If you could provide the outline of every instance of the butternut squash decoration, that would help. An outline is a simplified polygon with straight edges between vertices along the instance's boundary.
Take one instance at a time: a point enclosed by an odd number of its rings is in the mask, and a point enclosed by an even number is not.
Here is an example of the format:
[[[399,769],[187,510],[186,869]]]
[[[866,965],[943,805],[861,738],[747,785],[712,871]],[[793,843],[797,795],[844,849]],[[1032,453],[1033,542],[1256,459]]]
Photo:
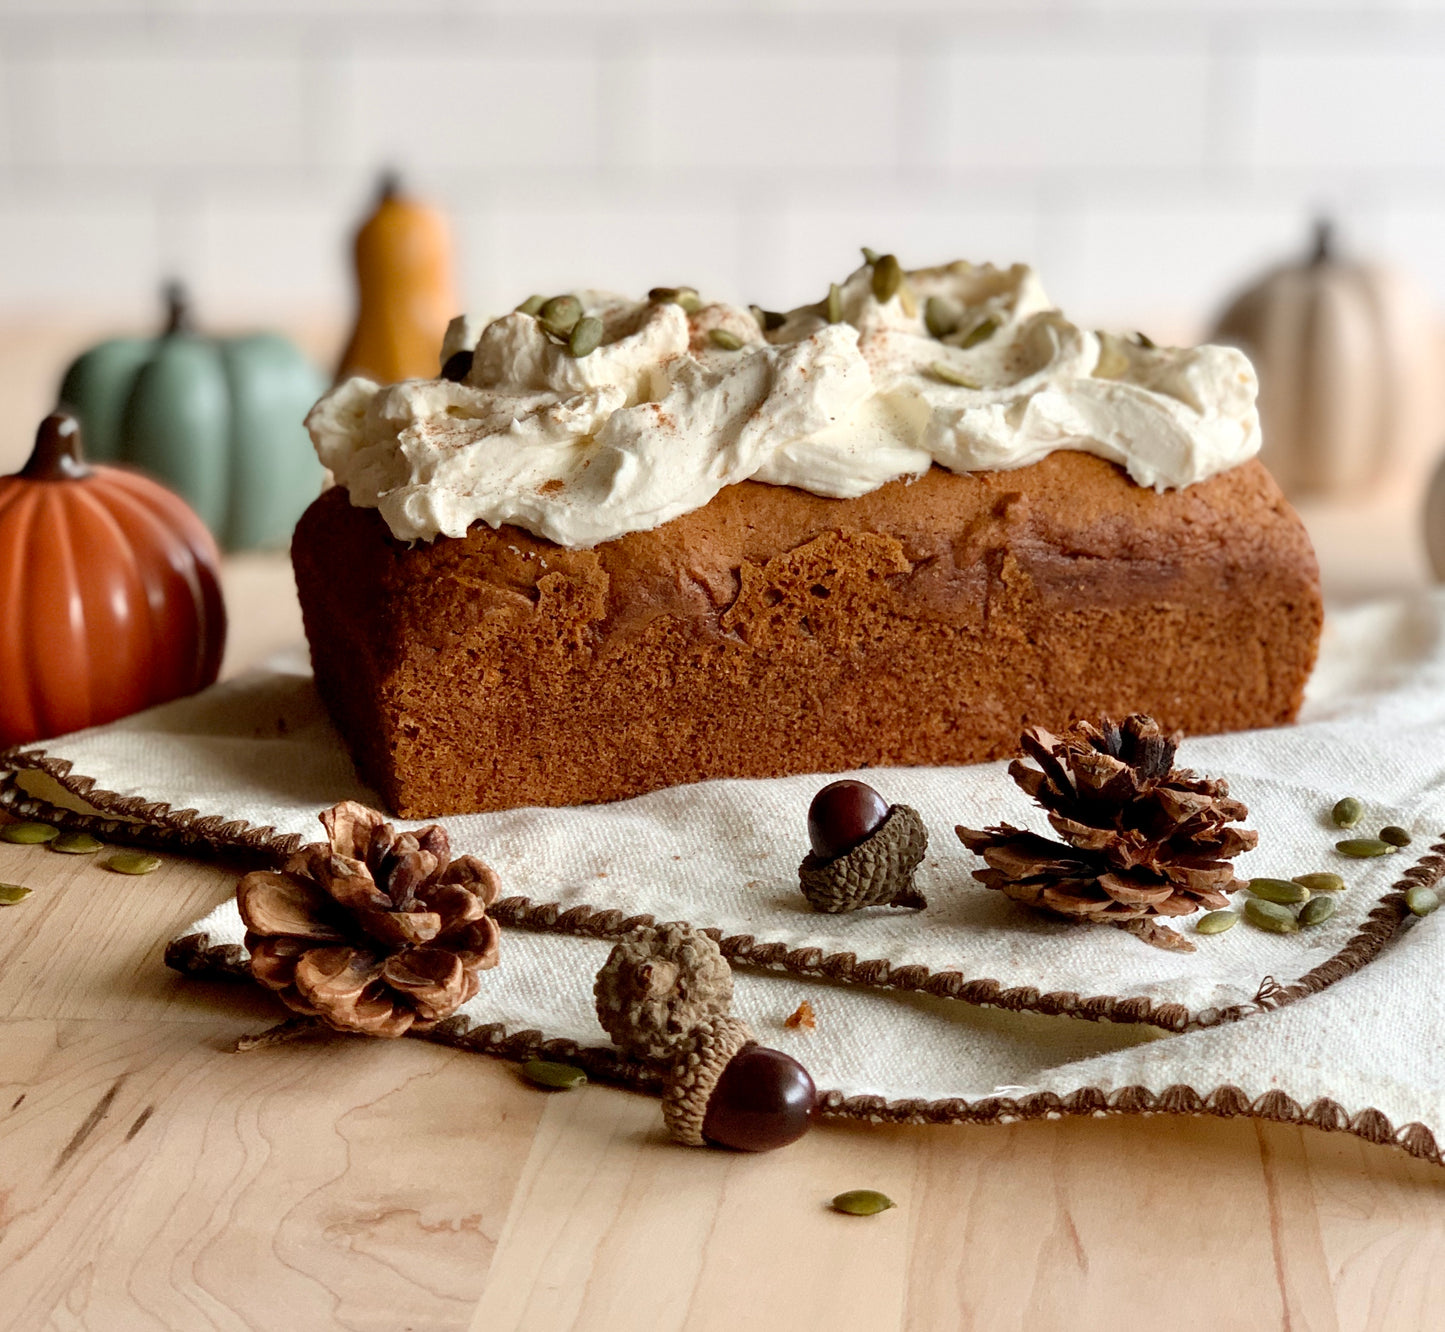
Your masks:
[[[1263,460],[1290,496],[1356,497],[1361,491],[1417,468],[1433,443],[1440,422],[1438,329],[1425,302],[1399,275],[1377,266],[1340,259],[1335,254],[1329,222],[1317,222],[1313,252],[1306,260],[1276,267],[1236,297],[1217,321],[1211,340],[1238,344],[1253,359],[1259,378]]]
[[[358,308],[354,330],[340,363],[337,380],[358,374],[383,384],[410,378],[434,378],[439,374],[441,348],[447,325],[458,306],[453,284],[450,240],[446,222],[439,212],[401,194],[397,178],[390,175],[383,178],[376,207],[355,238],[355,261],[358,289]]]
[[[0,749],[103,723],[198,690],[217,677],[225,636],[225,616],[217,574],[218,550],[203,522],[177,496],[137,472],[85,462],[77,419],[60,411],[41,422],[32,456],[19,473],[0,478]]]

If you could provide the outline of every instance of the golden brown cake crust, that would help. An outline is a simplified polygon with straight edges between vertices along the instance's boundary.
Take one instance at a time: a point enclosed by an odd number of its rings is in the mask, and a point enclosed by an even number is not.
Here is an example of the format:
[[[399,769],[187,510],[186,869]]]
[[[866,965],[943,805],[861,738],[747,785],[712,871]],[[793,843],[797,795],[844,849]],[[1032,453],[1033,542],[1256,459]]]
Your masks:
[[[1079,452],[1059,452],[1023,470],[956,475],[936,467],[915,483],[895,482],[854,501],[751,482],[726,488],[702,510],[585,551],[568,551],[516,528],[476,525],[464,536],[409,547],[391,537],[377,511],[354,507],[341,487],[323,494],[300,520],[292,553],[319,690],[366,776],[402,817],[610,800],[706,778],[982,761],[1011,753],[1026,724],[1062,728],[1071,718],[1146,712],[1190,734],[1278,725],[1293,720],[1316,655],[1322,615],[1316,560],[1301,524],[1264,468],[1254,461],[1186,489],[1159,494],[1133,484],[1118,467]]]

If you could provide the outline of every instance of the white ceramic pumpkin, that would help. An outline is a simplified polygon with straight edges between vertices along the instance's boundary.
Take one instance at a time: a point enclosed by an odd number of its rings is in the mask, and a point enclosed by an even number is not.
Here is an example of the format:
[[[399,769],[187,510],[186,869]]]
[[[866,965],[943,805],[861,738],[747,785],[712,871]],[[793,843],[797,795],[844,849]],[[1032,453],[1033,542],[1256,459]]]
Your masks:
[[[1370,488],[1418,468],[1437,445],[1442,416],[1439,329],[1427,302],[1400,276],[1386,268],[1335,257],[1329,223],[1316,223],[1314,252],[1303,262],[1286,263],[1270,271],[1233,299],[1217,322],[1210,339],[1240,346],[1252,358],[1259,376],[1263,460],[1288,495],[1353,498]]]

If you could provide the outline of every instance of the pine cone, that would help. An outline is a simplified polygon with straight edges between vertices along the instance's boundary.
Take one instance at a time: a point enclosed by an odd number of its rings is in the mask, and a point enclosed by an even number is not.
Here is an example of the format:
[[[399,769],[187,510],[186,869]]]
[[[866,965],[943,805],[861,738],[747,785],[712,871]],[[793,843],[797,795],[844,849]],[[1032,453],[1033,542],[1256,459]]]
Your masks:
[[[336,1028],[392,1038],[434,1026],[479,992],[479,972],[497,965],[499,950],[499,928],[485,913],[501,889],[497,874],[474,856],[451,859],[448,835],[439,825],[400,835],[376,812],[348,800],[320,815],[329,842],[304,845],[279,870],[246,874],[236,889],[253,976],[295,1011],[319,1018]]]
[[[727,1014],[733,991],[732,973],[718,946],[709,936],[680,921],[638,930],[617,943],[596,978],[594,993],[598,1019],[616,1045],[638,1057],[657,1062],[670,1062],[698,1025]]]
[[[1172,767],[1179,735],[1165,736],[1154,719],[1135,713],[1118,726],[1106,720],[1098,728],[1080,721],[1059,739],[1036,727],[1025,732],[1020,743],[1037,768],[1017,759],[1008,768],[1014,781],[1048,811],[1049,821],[1064,843],[1007,825],[981,830],[955,829],[962,842],[985,860],[989,868],[973,872],[977,880],[1033,907],[1067,919],[1122,923],[1148,917],[1187,915],[1203,907],[1218,908],[1228,905],[1227,893],[1239,887],[1230,859],[1256,846],[1256,832],[1227,825],[1248,815],[1247,806],[1229,797],[1227,782]]]

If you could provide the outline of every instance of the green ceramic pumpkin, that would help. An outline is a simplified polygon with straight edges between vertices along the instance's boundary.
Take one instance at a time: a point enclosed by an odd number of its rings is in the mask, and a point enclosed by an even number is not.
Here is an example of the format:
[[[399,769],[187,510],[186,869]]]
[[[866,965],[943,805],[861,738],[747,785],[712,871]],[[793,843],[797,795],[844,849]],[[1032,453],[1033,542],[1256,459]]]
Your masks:
[[[300,514],[319,491],[324,476],[303,426],[304,415],[327,386],[319,373],[290,341],[270,332],[224,339],[198,335],[191,327],[183,294],[175,285],[165,291],[170,313],[166,330],[157,338],[124,337],[108,340],[83,353],[66,371],[59,393],[60,402],[79,417],[92,461],[124,462],[150,473],[184,497],[225,547],[232,550],[286,544]]]

